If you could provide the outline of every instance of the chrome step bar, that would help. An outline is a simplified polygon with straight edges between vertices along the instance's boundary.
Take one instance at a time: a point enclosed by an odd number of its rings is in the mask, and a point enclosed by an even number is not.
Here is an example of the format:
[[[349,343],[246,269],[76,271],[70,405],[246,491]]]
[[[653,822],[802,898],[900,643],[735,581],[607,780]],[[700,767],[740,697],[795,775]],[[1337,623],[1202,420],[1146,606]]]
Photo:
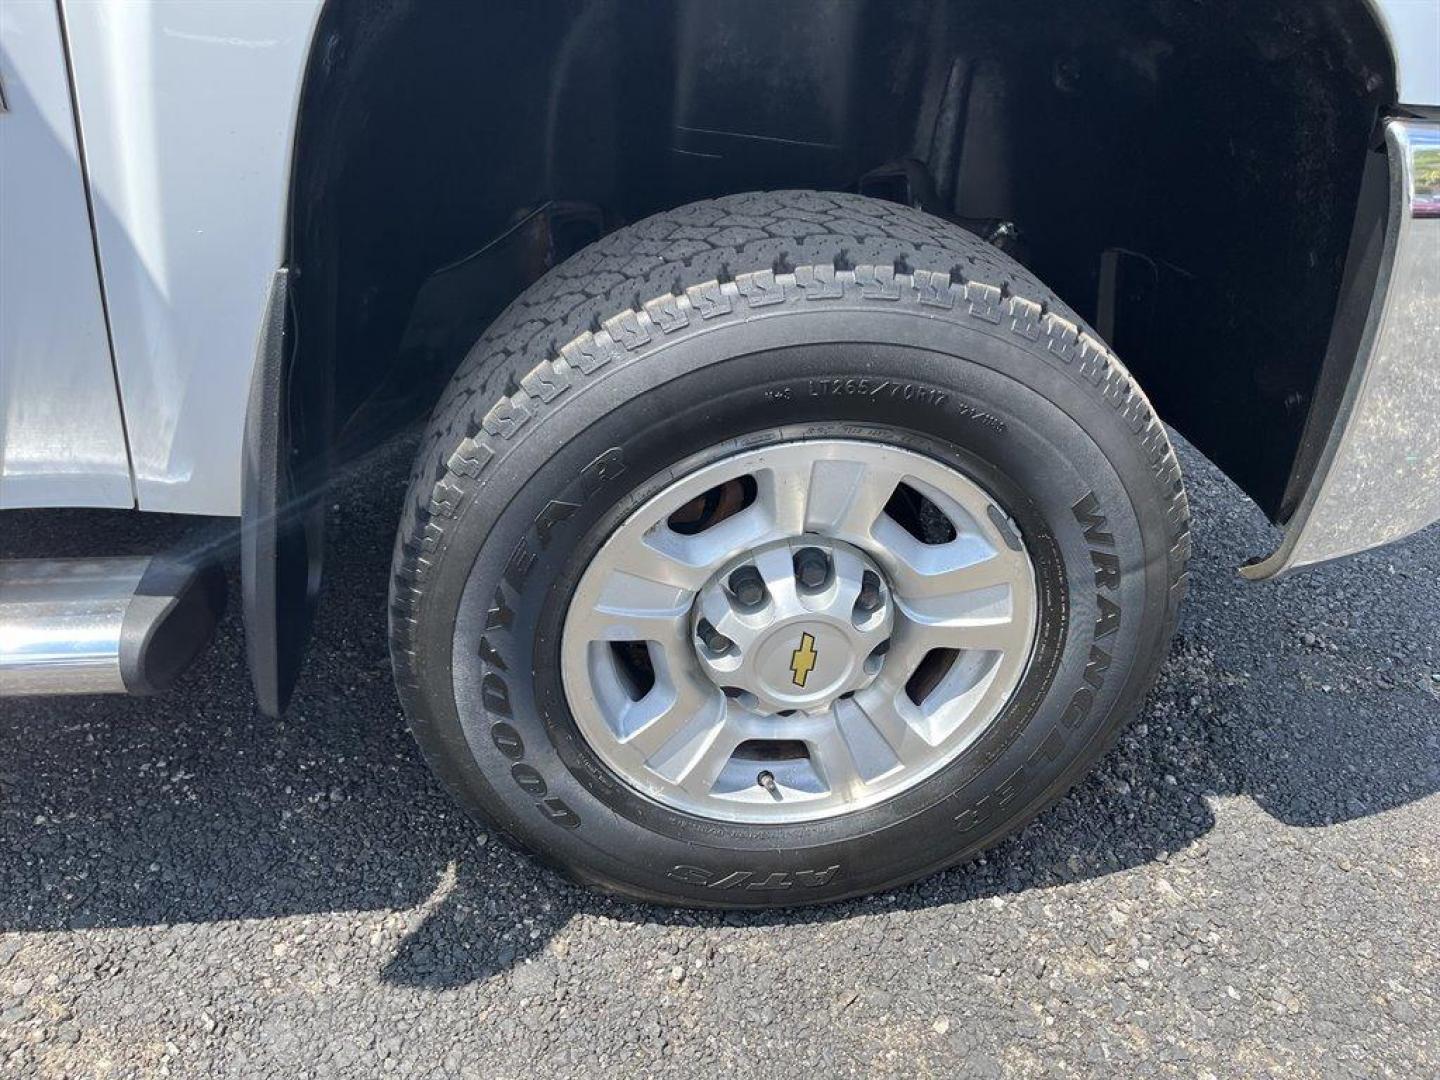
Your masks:
[[[118,693],[151,694],[166,688],[207,646],[224,607],[225,583],[218,566],[199,567],[176,559],[160,557],[0,561],[0,697],[39,694]]]

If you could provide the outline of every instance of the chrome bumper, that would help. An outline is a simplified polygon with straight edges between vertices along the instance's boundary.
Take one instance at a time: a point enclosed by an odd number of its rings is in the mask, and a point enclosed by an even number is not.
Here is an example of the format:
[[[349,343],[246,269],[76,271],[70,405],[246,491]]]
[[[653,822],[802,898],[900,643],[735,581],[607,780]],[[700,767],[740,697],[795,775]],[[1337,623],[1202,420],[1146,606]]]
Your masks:
[[[1379,279],[1356,362],[1334,423],[1313,476],[1277,550],[1267,558],[1241,569],[1246,578],[1259,580],[1396,541],[1440,519],[1440,188],[1440,122],[1391,120],[1384,129],[1390,168],[1390,208]]]

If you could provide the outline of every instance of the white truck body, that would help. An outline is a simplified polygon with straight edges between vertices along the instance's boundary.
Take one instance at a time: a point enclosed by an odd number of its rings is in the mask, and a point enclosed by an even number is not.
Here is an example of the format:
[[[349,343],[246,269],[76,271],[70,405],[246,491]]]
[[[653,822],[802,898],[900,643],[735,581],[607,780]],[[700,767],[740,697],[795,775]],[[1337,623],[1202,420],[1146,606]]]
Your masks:
[[[0,294],[0,507],[89,506],[214,515],[241,513],[241,453],[247,399],[271,274],[283,262],[289,179],[300,93],[323,0],[11,0],[0,8],[0,75],[11,114],[0,118],[0,179],[4,266]],[[1440,5],[1433,0],[1374,0],[1393,44],[1402,103],[1440,107]]]

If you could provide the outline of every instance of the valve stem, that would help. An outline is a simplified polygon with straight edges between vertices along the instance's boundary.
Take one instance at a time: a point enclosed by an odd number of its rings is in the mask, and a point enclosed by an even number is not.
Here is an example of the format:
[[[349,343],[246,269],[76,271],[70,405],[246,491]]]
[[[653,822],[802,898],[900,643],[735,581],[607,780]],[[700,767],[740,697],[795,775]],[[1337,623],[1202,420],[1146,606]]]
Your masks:
[[[761,770],[757,776],[757,783],[775,798],[779,799],[781,796],[772,773],[768,770]]]

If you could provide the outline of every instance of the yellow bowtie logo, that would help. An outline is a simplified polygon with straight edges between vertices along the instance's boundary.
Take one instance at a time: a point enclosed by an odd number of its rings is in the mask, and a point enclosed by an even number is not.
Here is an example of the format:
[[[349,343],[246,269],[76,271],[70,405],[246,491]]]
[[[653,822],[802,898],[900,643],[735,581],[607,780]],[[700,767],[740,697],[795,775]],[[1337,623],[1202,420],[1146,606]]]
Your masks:
[[[793,651],[790,668],[793,674],[794,685],[800,688],[804,688],[809,675],[816,663],[817,655],[814,645],[816,641],[811,633],[802,633],[799,647]]]

